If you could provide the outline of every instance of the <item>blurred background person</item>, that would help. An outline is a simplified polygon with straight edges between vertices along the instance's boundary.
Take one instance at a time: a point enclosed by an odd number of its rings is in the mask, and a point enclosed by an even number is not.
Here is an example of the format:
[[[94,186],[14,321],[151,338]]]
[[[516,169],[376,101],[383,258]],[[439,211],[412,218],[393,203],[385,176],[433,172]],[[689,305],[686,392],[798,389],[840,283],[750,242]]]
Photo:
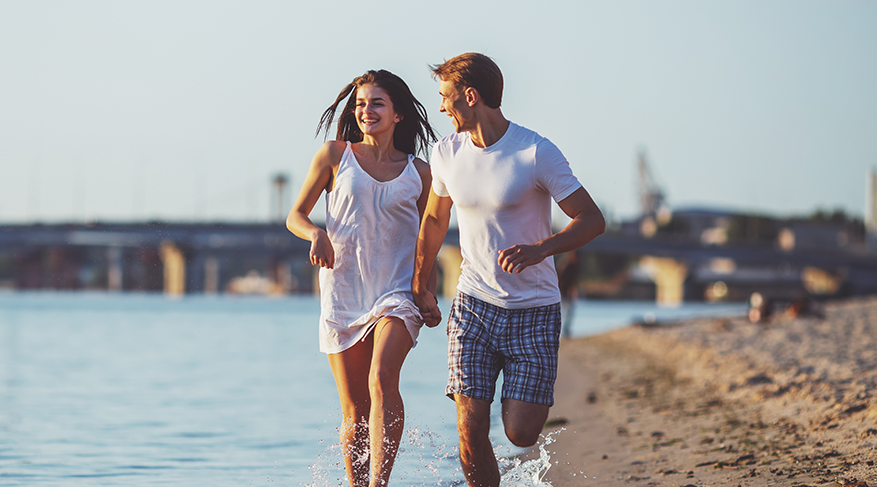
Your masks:
[[[565,253],[561,260],[560,269],[558,272],[558,285],[561,295],[562,337],[567,338],[571,337],[571,329],[575,306],[578,298],[578,286],[580,267],[580,261],[577,251]]]

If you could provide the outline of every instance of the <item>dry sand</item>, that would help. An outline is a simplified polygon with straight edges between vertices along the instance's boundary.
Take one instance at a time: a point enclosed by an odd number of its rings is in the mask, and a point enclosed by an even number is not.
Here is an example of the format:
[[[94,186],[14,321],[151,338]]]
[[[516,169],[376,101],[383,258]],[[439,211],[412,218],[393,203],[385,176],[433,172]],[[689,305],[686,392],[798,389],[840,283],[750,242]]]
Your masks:
[[[553,465],[545,477],[554,487],[600,485],[662,486],[711,485],[752,486],[775,485],[844,485],[877,486],[877,297],[826,304],[813,314],[792,318],[780,314],[767,324],[754,324],[743,318],[701,319],[652,327],[633,326],[594,337],[564,341],[561,346],[559,378],[550,418],[565,425],[554,427],[556,442],[548,445]]]

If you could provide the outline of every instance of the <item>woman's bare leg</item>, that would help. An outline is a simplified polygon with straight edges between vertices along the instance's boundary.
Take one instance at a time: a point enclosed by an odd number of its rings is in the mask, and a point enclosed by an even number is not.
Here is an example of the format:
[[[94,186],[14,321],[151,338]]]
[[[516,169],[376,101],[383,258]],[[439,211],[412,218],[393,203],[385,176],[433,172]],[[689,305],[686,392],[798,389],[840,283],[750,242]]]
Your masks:
[[[371,404],[369,389],[369,369],[372,361],[373,333],[364,340],[359,341],[353,346],[342,352],[335,354],[328,354],[328,359],[334,376],[340,399],[343,417],[340,432],[340,440],[349,482],[352,487],[366,487],[369,482],[369,438],[368,423]]]
[[[399,388],[400,372],[404,361],[413,344],[412,338],[401,319],[393,317],[381,319],[374,331],[374,345],[369,377],[369,385],[371,401],[371,410],[369,424],[371,436],[371,487],[387,486],[404,429],[404,407]]]

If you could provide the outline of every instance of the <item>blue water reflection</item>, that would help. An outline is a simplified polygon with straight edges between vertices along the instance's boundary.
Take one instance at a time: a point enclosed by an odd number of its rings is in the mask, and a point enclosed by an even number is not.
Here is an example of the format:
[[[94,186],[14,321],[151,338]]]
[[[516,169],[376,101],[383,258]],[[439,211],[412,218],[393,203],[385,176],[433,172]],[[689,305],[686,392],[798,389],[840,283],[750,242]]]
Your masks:
[[[340,416],[337,395],[325,356],[318,351],[316,328],[320,305],[315,297],[255,298],[195,297],[173,300],[155,295],[115,294],[0,293],[0,485],[229,485],[339,485],[344,477],[336,444]],[[425,330],[403,369],[401,389],[406,402],[407,432],[393,478],[398,485],[452,485],[462,479],[457,462],[454,404],[443,395],[446,376],[446,338],[443,328]],[[573,328],[574,335],[594,333],[625,324],[631,317],[672,312],[639,303],[597,303],[579,303]],[[674,312],[735,312],[735,308],[682,309]],[[499,428],[495,428],[497,445],[508,450]]]

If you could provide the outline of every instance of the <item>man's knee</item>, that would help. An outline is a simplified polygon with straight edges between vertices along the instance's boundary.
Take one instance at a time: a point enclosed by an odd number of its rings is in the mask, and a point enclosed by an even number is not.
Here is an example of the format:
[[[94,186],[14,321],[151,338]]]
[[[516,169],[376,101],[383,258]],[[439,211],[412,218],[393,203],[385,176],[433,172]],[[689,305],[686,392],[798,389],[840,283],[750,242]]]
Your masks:
[[[506,435],[513,444],[519,447],[528,447],[534,445],[538,440],[544,426],[550,408],[546,405],[542,405],[506,398],[503,402],[503,422]]]
[[[517,425],[505,424],[505,433],[510,442],[516,446],[521,447],[529,447],[534,445],[538,440],[541,433],[543,424],[534,425],[530,424],[524,425]]]
[[[485,439],[489,437],[490,419],[471,416],[466,417],[458,417],[458,430],[461,440],[465,440],[470,443]]]
[[[457,404],[457,423],[461,444],[465,443],[466,446],[478,444],[485,441],[489,442],[490,418],[490,402],[471,399],[458,395],[454,397]]]

